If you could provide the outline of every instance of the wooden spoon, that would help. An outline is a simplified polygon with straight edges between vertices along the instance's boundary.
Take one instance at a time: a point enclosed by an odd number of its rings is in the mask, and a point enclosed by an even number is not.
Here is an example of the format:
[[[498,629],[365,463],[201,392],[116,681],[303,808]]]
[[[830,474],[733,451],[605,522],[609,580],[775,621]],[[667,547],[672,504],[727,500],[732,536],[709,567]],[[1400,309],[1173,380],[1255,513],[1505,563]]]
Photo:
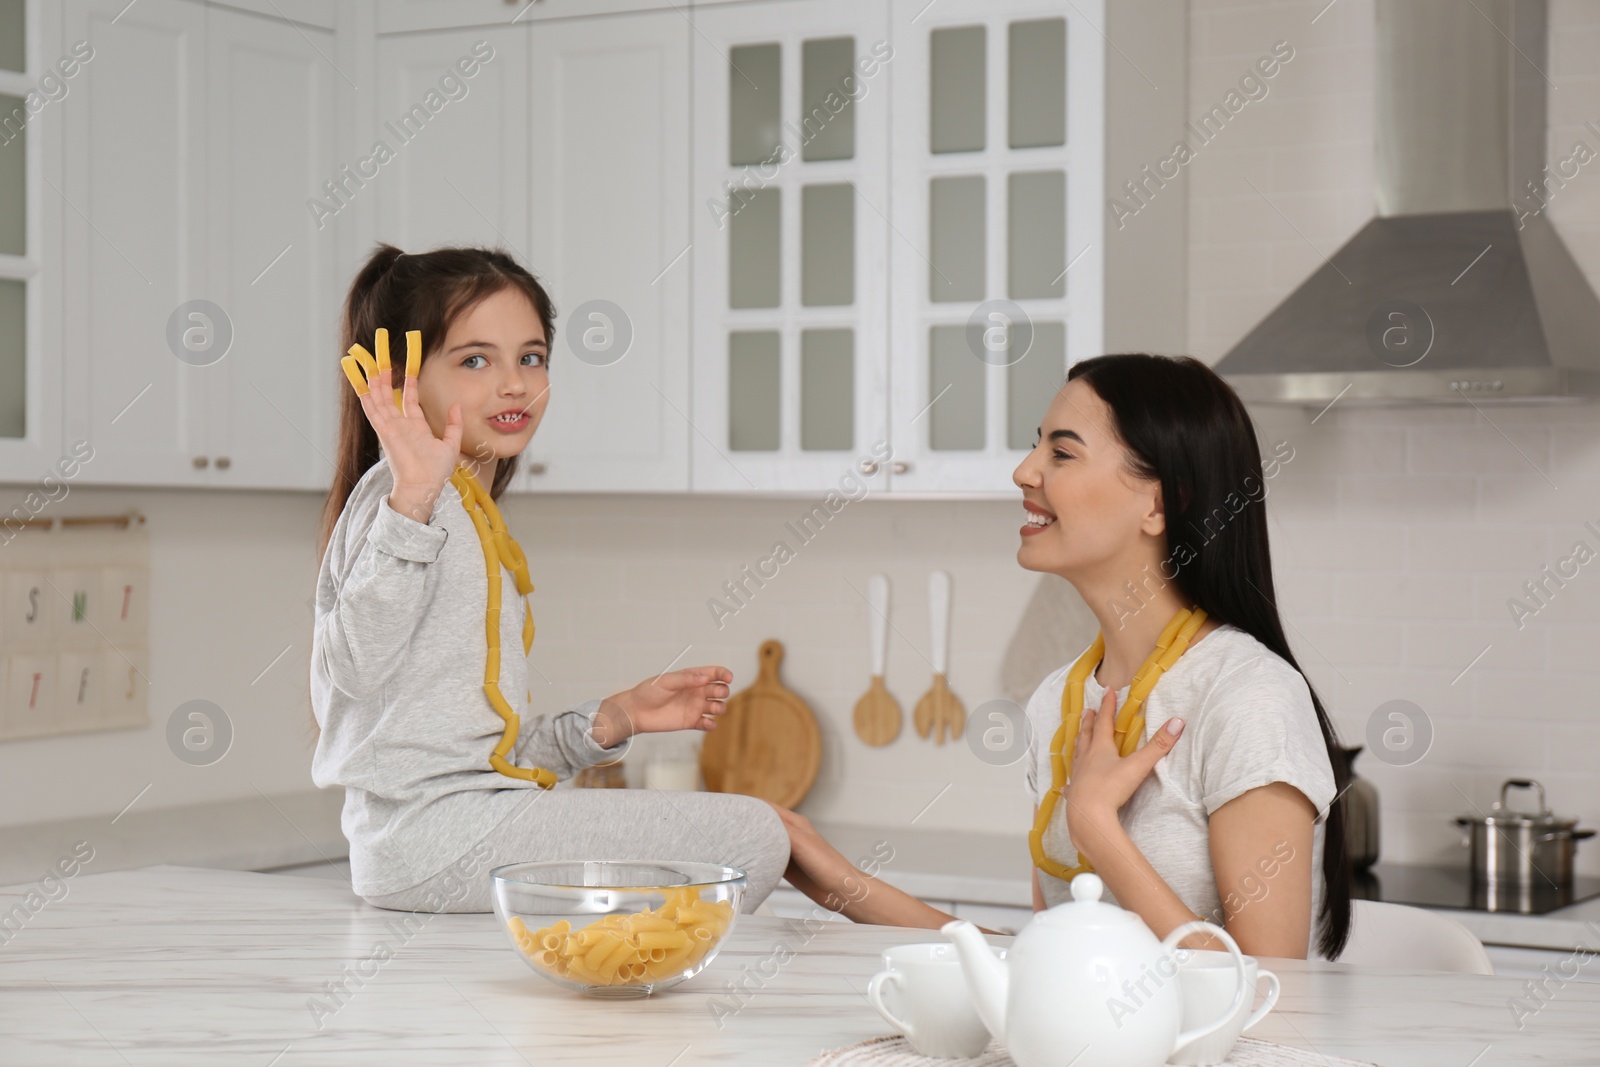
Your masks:
[[[872,652],[872,676],[869,690],[857,703],[853,716],[856,733],[867,745],[884,746],[895,740],[901,730],[902,714],[900,706],[884,686],[888,624],[889,586],[887,576],[879,574],[872,577],[868,588],[869,614],[868,620]]]
[[[964,727],[965,711],[960,701],[949,689],[946,674],[947,670],[951,593],[950,577],[947,572],[937,571],[930,576],[929,589],[930,614],[932,633],[932,658],[934,673],[931,688],[918,702],[914,716],[919,735],[926,739],[937,729],[936,743],[942,745],[947,740],[961,737]]]

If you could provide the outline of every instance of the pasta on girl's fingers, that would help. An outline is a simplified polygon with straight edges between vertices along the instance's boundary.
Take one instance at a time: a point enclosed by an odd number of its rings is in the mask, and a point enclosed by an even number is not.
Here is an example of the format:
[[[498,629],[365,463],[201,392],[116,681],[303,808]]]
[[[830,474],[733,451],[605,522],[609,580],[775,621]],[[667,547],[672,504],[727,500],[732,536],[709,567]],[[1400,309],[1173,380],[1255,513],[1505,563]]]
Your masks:
[[[369,388],[367,380],[363,373],[359,361],[353,356],[344,356],[341,361],[341,366],[347,378],[350,382],[358,397],[363,397],[368,394]]]
[[[566,919],[531,932],[519,916],[507,921],[515,943],[534,964],[559,977],[589,985],[602,986],[654,983],[676,977],[695,967],[724,936],[733,921],[734,907],[731,901],[705,901],[694,887],[667,889],[662,906],[627,915],[611,914],[575,931]]]

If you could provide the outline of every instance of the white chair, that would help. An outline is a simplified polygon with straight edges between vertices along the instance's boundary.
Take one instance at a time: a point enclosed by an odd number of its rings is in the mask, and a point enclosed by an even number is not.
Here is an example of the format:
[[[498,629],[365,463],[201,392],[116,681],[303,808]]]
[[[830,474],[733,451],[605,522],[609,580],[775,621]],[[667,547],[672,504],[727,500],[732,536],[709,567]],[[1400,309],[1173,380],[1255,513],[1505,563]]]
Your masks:
[[[1359,899],[1351,902],[1351,933],[1347,945],[1337,962],[1382,967],[1417,969],[1486,975],[1496,973],[1482,943],[1457,920],[1421,908]]]

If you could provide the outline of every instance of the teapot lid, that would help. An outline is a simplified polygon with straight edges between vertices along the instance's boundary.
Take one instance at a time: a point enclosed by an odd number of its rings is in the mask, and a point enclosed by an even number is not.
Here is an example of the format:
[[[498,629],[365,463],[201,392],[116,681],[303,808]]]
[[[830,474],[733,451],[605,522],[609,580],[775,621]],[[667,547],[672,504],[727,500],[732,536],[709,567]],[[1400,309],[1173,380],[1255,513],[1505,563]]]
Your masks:
[[[1075,876],[1069,884],[1073,900],[1052,906],[1037,918],[1053,927],[1107,928],[1131,925],[1142,930],[1146,929],[1142,919],[1109,901],[1103,900],[1104,882],[1099,876],[1091,872],[1084,872]]]

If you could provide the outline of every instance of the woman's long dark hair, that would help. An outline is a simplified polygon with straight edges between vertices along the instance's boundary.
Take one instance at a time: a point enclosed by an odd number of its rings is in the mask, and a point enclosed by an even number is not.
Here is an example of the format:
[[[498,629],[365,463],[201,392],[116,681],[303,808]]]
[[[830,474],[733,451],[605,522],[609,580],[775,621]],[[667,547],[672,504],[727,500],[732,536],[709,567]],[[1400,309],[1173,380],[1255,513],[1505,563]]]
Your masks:
[[[1182,561],[1174,578],[1180,590],[1211,617],[1245,631],[1305,676],[1287,644],[1278,611],[1270,560],[1262,462],[1253,423],[1236,393],[1209,366],[1192,358],[1119,353],[1086,359],[1072,366],[1067,379],[1087,383],[1111,410],[1115,431],[1128,452],[1133,476],[1161,483],[1169,555]],[[1323,908],[1317,919],[1319,952],[1329,960],[1341,954],[1349,935],[1351,879],[1342,796],[1348,782],[1348,768],[1326,710],[1307,678],[1307,683],[1338,789],[1324,824]],[[1230,496],[1245,503],[1237,512],[1225,503]]]
[[[449,326],[483,299],[503,289],[515,288],[527,296],[544,328],[548,352],[553,352],[556,310],[545,289],[533,275],[502,250],[471,247],[451,247],[410,255],[389,244],[379,244],[355,277],[344,305],[339,354],[329,361],[329,377],[335,379],[342,398],[333,482],[323,509],[319,531],[319,559],[325,554],[333,528],[357,482],[379,459],[379,440],[342,372],[339,359],[356,342],[370,349],[378,327],[389,329],[392,346],[399,351],[394,365],[403,372],[404,350],[399,343],[405,331],[419,330],[424,343],[423,362],[441,349]],[[518,456],[499,461],[489,494],[497,500],[516,473]]]

